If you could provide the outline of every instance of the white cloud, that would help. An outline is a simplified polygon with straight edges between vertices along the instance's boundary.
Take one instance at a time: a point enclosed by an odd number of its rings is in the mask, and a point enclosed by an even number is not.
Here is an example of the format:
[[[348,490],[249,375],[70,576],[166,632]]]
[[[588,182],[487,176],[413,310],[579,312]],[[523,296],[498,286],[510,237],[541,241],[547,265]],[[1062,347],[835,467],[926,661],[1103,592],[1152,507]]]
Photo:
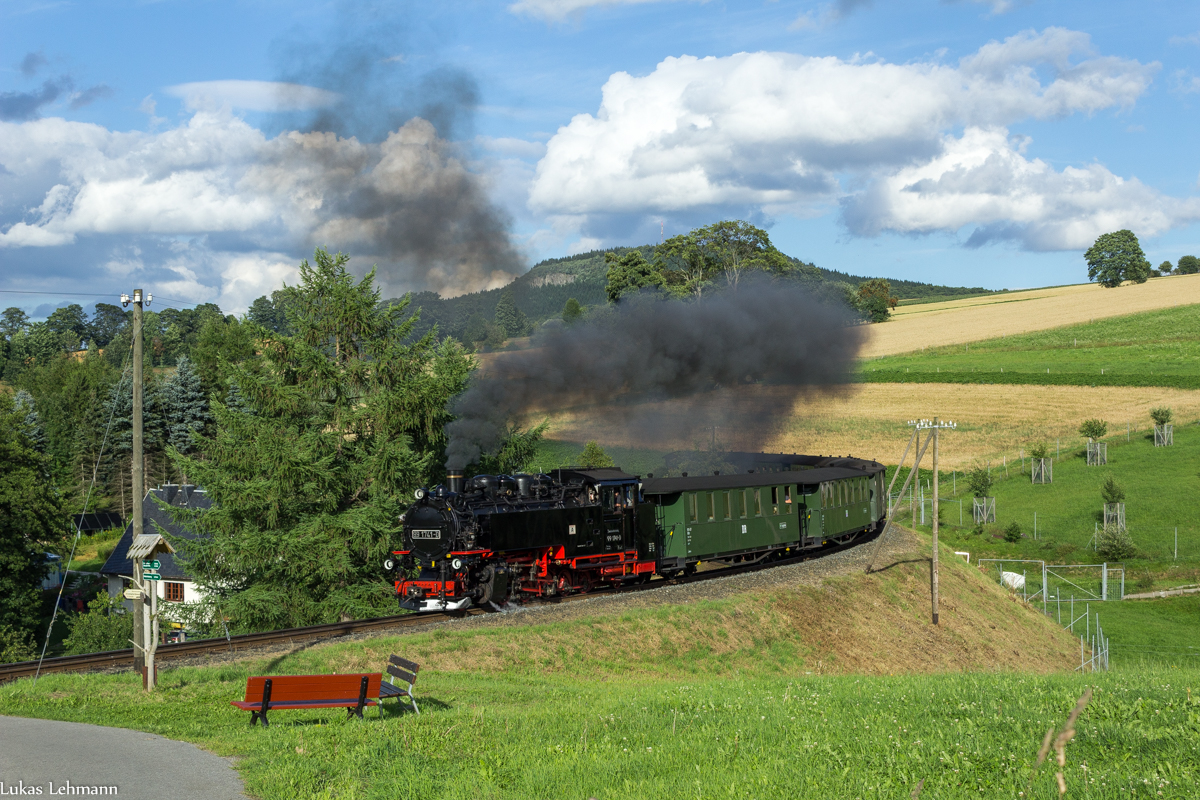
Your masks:
[[[874,182],[868,189],[844,200],[844,219],[852,233],[871,236],[886,230],[902,233],[923,233],[958,230],[976,226],[968,245],[978,245],[994,240],[1015,240],[1030,250],[1062,250],[1087,248],[1102,232],[1128,228],[1143,236],[1154,236],[1174,226],[1200,220],[1200,200],[1179,200],[1168,197],[1134,179],[1123,179],[1099,164],[1055,170],[1040,159],[1027,159],[1023,152],[1029,141],[1011,139],[1005,129],[971,127],[959,137],[945,136],[942,153],[926,163],[901,169]]]
[[[509,6],[509,11],[515,14],[524,14],[549,21],[560,22],[570,17],[579,17],[587,8],[596,7],[626,5],[636,5],[671,1],[669,0],[519,0]],[[697,0],[702,3],[708,0]]]
[[[327,107],[336,103],[339,98],[337,93],[309,86],[291,83],[249,80],[218,80],[185,83],[167,87],[165,92],[183,100],[186,107],[195,111],[215,111],[225,107],[237,108],[255,111],[302,111]]]
[[[985,46],[953,65],[930,60],[903,64],[762,52],[703,58],[687,56],[665,59],[651,74],[638,78],[623,72],[612,75],[603,88],[598,113],[577,115],[550,140],[530,191],[530,207],[548,215],[679,214],[698,209],[759,209],[769,213],[805,213],[844,196],[843,181],[860,182],[932,161],[945,149],[947,132],[964,127],[999,128],[1023,119],[1046,119],[1132,106],[1149,84],[1159,65],[1093,54],[1088,35],[1055,27],[1041,32],[1027,31]]]

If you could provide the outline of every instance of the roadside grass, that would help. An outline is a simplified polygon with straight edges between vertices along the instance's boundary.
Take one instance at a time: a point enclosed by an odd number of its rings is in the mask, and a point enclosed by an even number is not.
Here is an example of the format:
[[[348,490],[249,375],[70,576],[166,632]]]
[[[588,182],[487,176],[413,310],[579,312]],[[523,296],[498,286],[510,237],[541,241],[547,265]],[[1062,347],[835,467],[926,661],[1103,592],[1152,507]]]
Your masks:
[[[1189,305],[1105,319],[1047,330],[1021,333],[980,341],[931,348],[864,361],[859,371],[863,382],[900,382],[904,381],[1076,385],[1173,386],[1179,388],[1200,388],[1200,305]]]
[[[1193,595],[1149,600],[1134,600],[1093,605],[1093,610],[1101,615],[1100,620],[1106,634],[1111,640],[1111,662],[1116,668],[1174,665],[1195,669],[1200,667],[1200,596]]]
[[[820,676],[774,664],[686,678],[596,675],[585,669],[550,674],[522,669],[450,672],[423,670],[417,693],[422,714],[368,711],[364,721],[347,720],[342,710],[276,711],[270,728],[248,726],[248,715],[227,704],[241,698],[248,675],[336,671],[354,644],[325,646],[279,659],[166,671],[155,694],[144,694],[132,675],[47,675],[34,687],[26,680],[0,687],[0,713],[128,727],[189,741],[225,756],[235,756],[249,794],[262,798],[609,798],[692,797],[698,798],[905,797],[924,779],[922,796],[942,798],[1012,796],[1058,798],[1052,763],[1033,773],[1038,748],[1048,728],[1058,727],[1087,687],[1095,692],[1066,751],[1068,796],[1185,798],[1200,780],[1200,697],[1189,697],[1189,687],[1200,686],[1200,670],[1136,670],[1086,675],[952,674],[891,676]]]

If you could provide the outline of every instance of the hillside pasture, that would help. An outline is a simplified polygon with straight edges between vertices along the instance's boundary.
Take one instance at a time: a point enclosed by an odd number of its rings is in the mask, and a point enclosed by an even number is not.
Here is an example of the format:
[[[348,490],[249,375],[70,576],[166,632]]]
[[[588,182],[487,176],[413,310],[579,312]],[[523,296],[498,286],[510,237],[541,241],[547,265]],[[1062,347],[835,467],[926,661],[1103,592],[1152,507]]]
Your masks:
[[[930,347],[908,353],[863,361],[860,376],[863,381],[987,382],[1021,384],[1172,386],[1179,388],[1200,388],[1200,305],[1188,305],[1050,329],[961,344]]]
[[[870,326],[871,335],[861,355],[866,359],[917,351],[924,347],[940,347],[1084,323],[1093,320],[1200,303],[1200,274],[1151,279],[1143,284],[1107,289],[1095,284],[1084,284],[1016,292],[898,307],[890,321]]]

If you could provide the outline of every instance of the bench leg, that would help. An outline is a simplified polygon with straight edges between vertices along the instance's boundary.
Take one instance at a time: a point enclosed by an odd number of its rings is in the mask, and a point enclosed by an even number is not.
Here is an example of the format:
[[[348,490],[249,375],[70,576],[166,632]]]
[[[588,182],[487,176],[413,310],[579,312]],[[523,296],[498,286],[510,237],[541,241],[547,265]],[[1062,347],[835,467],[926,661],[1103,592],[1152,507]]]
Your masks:
[[[257,725],[258,720],[261,719],[264,727],[268,727],[269,723],[266,711],[252,711],[251,724],[252,726]]]

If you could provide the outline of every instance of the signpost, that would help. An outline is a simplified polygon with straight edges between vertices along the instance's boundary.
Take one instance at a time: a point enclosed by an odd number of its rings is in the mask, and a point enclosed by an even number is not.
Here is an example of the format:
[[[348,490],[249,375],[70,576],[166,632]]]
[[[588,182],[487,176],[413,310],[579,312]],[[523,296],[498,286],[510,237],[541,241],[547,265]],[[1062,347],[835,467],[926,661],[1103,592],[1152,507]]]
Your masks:
[[[133,601],[138,601],[142,599],[142,592],[138,589],[131,588],[124,590],[124,598]]]
[[[145,570],[156,571],[160,569],[161,565],[160,561],[156,559],[151,560],[142,560],[142,568]]]
[[[143,572],[142,576],[143,580],[158,581],[162,579],[160,573],[152,572]]]

